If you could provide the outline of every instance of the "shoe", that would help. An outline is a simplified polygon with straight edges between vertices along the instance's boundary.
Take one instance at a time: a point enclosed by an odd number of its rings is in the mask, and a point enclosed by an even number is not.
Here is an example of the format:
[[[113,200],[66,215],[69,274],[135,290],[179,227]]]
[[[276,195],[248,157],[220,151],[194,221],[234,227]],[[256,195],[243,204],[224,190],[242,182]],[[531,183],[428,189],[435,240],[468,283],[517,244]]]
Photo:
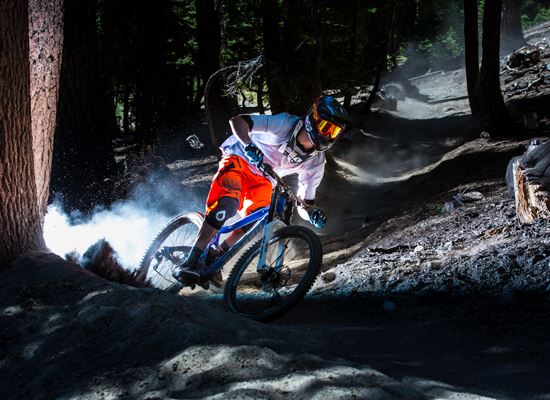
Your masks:
[[[176,265],[172,274],[173,277],[179,281],[188,279],[195,281],[199,279],[200,277],[198,261],[186,259],[182,264]]]
[[[223,285],[223,277],[220,269],[218,269],[211,275],[209,279],[211,284],[218,288],[221,288]]]

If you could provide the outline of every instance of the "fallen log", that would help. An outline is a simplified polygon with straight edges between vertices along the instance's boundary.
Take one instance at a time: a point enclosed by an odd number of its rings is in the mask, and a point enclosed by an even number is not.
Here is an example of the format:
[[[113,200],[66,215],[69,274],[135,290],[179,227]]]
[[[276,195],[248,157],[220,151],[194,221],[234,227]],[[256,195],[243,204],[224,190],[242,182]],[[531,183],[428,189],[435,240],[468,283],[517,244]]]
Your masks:
[[[550,219],[550,199],[549,194],[544,186],[540,184],[540,180],[532,180],[529,176],[529,169],[525,169],[522,163],[522,158],[514,160],[513,166],[514,188],[514,193],[516,209],[516,215],[522,224],[531,224],[538,218]]]

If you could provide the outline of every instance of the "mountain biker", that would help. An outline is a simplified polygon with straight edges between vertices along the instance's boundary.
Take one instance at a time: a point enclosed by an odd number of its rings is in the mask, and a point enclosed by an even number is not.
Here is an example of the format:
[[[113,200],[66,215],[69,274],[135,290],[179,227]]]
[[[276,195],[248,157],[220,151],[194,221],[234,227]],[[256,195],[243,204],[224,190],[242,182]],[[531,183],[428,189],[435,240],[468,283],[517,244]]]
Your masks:
[[[271,201],[272,183],[258,169],[264,161],[274,168],[275,172],[283,176],[296,173],[298,177],[298,188],[297,195],[309,205],[313,205],[317,188],[324,174],[325,158],[324,154],[351,125],[350,119],[344,108],[333,96],[321,96],[316,99],[306,115],[301,117],[285,113],[273,115],[241,115],[233,117],[229,122],[233,134],[220,145],[223,154],[218,170],[213,179],[206,203],[206,215],[195,242],[186,260],[175,268],[173,275],[176,279],[187,279],[196,280],[200,277],[199,270],[199,258],[205,248],[225,222],[238,212],[248,215],[256,210],[269,205]],[[319,229],[326,224],[326,215],[319,209],[298,207],[299,215]],[[244,230],[237,230],[222,242],[217,252],[226,251],[244,234]],[[221,273],[210,278],[214,285],[221,286]]]

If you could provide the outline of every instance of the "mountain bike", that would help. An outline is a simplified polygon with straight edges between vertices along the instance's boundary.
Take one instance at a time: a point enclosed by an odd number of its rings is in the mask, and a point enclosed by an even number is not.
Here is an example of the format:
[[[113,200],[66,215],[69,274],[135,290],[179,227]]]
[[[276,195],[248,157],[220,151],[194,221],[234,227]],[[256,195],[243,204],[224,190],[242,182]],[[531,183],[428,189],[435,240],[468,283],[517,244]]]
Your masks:
[[[300,301],[310,289],[320,271],[322,263],[322,247],[319,237],[311,230],[305,227],[289,224],[296,204],[306,208],[311,207],[298,198],[286,182],[273,171],[272,167],[263,163],[259,168],[262,173],[275,182],[270,205],[259,209],[231,225],[223,226],[205,249],[199,259],[200,280],[196,281],[178,281],[172,277],[173,267],[184,260],[191,249],[203,220],[203,215],[197,212],[188,213],[177,216],[164,227],[152,242],[141,262],[138,272],[138,278],[149,282],[150,286],[180,294],[182,288],[196,289],[197,284],[207,290],[210,286],[210,278],[221,269],[238,253],[242,253],[228,275],[223,292],[223,301],[226,308],[234,312],[256,320],[265,321],[271,320],[285,313]],[[242,228],[247,232],[230,248],[213,261],[208,257],[219,245],[221,235],[227,234]],[[260,238],[243,252],[240,251],[260,233]],[[276,229],[275,224],[283,225],[279,221],[285,225]]]

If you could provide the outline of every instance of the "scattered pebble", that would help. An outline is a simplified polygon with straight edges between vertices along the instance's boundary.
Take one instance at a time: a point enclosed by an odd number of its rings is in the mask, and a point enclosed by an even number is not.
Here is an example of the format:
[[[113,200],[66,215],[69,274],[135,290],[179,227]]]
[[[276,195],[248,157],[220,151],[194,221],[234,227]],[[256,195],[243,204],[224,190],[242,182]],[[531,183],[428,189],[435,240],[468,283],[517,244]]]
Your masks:
[[[336,276],[337,275],[333,272],[327,272],[322,275],[322,277],[323,281],[327,283],[333,282],[335,280]]]

